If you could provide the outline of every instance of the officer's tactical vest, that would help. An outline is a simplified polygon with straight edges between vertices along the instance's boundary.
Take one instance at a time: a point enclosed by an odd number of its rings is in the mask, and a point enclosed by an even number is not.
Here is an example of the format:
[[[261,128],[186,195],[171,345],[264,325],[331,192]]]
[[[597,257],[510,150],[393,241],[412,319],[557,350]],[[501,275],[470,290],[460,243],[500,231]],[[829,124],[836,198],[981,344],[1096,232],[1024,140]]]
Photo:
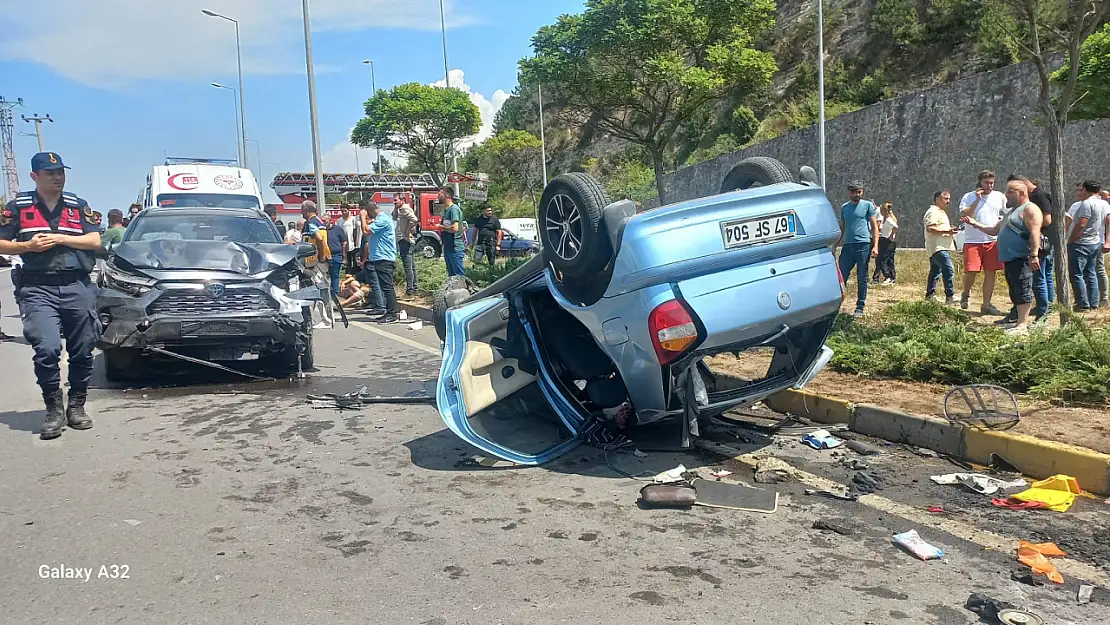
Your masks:
[[[51,232],[75,236],[84,235],[82,224],[82,210],[88,210],[87,203],[72,193],[62,193],[63,208],[56,224],[52,225],[44,213],[35,202],[35,192],[22,192],[17,195],[11,205],[18,213],[20,227],[16,240],[22,242],[31,240],[36,234]],[[90,272],[95,264],[95,253],[91,251],[79,250],[62,246],[38,253],[26,252],[22,255],[25,273],[52,273],[70,271]]]

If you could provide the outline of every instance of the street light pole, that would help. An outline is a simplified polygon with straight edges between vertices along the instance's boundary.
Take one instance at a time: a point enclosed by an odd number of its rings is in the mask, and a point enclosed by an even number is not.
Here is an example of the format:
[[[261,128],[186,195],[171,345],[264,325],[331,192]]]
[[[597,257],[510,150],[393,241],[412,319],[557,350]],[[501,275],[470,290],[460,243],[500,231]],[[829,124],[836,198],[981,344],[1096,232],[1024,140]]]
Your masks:
[[[235,116],[236,126],[237,158],[237,164],[242,167],[246,161],[243,160],[245,152],[245,146],[241,141],[241,134],[239,130],[240,121],[239,116],[239,108],[237,105],[238,95],[235,89],[212,81],[211,86],[221,89],[225,89],[231,91],[233,95],[233,112]]]
[[[371,70],[372,86],[372,97],[376,95],[376,88],[375,65],[373,60],[364,60],[363,64],[369,64]],[[376,146],[376,155],[378,166],[378,174],[384,174],[381,154],[380,147]]]
[[[443,51],[445,71],[445,78],[446,88],[451,89],[449,72],[445,18],[444,1],[440,0],[441,25],[443,46]],[[457,156],[452,149],[452,170],[458,172]],[[453,183],[456,199],[458,199],[459,189],[459,183]]]
[[[223,19],[233,23],[235,27],[237,59],[239,88],[238,86],[239,114],[241,120],[241,129],[242,145],[240,157],[241,157],[243,166],[248,166],[247,149],[247,133],[245,125],[245,110],[242,66],[241,57],[241,49],[239,29],[239,21],[224,15],[207,10],[202,9],[202,13],[209,16]]]
[[[548,183],[548,176],[546,160],[546,147],[544,121],[544,107],[542,89],[542,84],[538,85],[539,107],[539,115],[541,138],[541,154],[543,173],[543,184],[545,188]]]
[[[823,12],[823,0],[818,0],[818,21],[817,25],[818,37],[818,57],[819,119],[819,174],[822,190],[826,189],[826,157],[825,150],[826,146],[825,129],[825,94],[824,81]]]
[[[316,182],[316,197],[319,210],[326,211],[326,201],[319,136],[317,104],[311,41],[311,34],[309,0],[302,0],[302,8],[304,27],[304,34],[310,115],[313,158]]]
[[[247,138],[246,141],[255,143],[256,147],[256,160],[258,168],[258,175],[259,181],[261,181],[262,173],[262,164],[260,146],[260,142],[256,140],[251,139]]]

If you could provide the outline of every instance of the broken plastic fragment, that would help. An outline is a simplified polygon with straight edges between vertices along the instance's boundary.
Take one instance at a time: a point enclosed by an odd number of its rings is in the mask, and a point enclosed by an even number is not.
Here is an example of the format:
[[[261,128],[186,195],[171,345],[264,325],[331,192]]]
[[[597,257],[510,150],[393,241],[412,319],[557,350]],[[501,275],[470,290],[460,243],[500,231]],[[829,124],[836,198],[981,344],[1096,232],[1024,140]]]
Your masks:
[[[722,470],[718,470],[720,471],[712,472],[711,476],[718,479],[732,475],[732,471]]]
[[[951,485],[960,484],[974,491],[984,495],[992,495],[1001,490],[1024,487],[1029,485],[1023,478],[1011,481],[1006,481],[980,474],[964,473],[953,473],[944,475],[931,476],[932,482],[942,485]]]
[[[687,470],[685,466],[680,464],[678,467],[660,473],[653,477],[653,481],[657,483],[671,483],[678,482],[683,480],[683,475]]]
[[[803,437],[802,441],[813,448],[818,450],[825,449],[832,449],[844,444],[844,441],[832,436],[828,430],[821,429],[813,432]]]
[[[910,531],[894,535],[893,539],[894,543],[913,554],[913,555],[924,561],[943,558],[944,552],[940,549],[931,545],[922,539],[916,530],[910,530]]]

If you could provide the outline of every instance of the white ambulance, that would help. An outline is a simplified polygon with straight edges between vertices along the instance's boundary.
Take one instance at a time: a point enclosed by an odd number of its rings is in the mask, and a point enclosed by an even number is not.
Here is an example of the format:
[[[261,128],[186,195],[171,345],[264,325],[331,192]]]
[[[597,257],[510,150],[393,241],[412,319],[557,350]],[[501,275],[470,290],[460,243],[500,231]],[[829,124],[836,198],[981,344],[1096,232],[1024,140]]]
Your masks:
[[[235,160],[168,158],[163,165],[154,166],[139,200],[144,208],[157,207],[178,207],[182,208],[199,207],[254,208],[261,211],[264,206],[261,188],[250,170],[238,166]]]

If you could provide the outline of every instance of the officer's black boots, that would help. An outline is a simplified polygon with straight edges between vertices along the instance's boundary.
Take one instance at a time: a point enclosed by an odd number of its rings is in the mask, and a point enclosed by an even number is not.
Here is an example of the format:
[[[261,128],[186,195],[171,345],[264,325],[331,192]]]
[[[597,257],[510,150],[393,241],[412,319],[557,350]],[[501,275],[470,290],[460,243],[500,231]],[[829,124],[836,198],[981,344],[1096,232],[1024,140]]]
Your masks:
[[[48,440],[56,438],[61,435],[63,426],[65,423],[65,416],[63,406],[63,394],[61,390],[57,390],[49,393],[44,393],[43,397],[47,412],[43,427],[39,437],[44,440]]]
[[[68,398],[68,405],[66,413],[67,421],[70,428],[78,430],[86,430],[93,427],[93,422],[86,412],[84,407],[87,397],[87,392],[83,391],[71,391]]]

